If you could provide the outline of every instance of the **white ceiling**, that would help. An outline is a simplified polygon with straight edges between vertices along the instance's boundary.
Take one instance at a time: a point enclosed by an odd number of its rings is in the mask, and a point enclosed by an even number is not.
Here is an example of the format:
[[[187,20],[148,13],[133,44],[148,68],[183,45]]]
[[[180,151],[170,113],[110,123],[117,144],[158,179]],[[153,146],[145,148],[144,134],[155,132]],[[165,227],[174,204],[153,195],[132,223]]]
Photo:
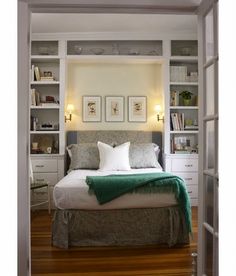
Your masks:
[[[32,13],[32,33],[54,33],[95,32],[138,32],[173,33],[179,32],[180,33],[197,33],[197,17],[194,15],[179,15],[157,14],[73,14],[69,13],[69,14]],[[180,1],[183,2],[200,2],[198,1],[187,1]]]

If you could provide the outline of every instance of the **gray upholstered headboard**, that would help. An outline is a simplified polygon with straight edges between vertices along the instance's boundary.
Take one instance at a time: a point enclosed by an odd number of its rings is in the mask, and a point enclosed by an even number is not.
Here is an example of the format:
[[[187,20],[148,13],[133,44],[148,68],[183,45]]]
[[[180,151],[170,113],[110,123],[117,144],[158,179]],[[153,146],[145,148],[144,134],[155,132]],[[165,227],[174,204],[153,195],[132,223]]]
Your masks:
[[[128,141],[132,143],[148,143],[152,142],[157,144],[160,148],[159,161],[162,165],[162,132],[153,131],[155,132],[149,131],[119,131],[109,130],[111,131],[103,130],[97,131],[67,131],[67,145],[73,144],[84,143],[95,143],[98,141],[113,145],[118,145]]]

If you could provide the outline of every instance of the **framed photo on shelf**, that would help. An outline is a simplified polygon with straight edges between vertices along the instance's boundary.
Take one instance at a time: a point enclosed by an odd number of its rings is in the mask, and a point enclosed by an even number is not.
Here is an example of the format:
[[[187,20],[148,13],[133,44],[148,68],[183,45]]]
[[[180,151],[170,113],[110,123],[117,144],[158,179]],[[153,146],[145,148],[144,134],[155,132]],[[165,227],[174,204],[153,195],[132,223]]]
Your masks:
[[[147,97],[145,96],[129,96],[128,99],[128,121],[131,122],[146,122],[147,120]]]
[[[82,105],[82,116],[83,122],[100,122],[101,120],[101,111],[102,103],[101,96],[83,96]]]
[[[124,120],[124,97],[122,96],[106,96],[105,99],[105,121],[108,122],[123,122]]]

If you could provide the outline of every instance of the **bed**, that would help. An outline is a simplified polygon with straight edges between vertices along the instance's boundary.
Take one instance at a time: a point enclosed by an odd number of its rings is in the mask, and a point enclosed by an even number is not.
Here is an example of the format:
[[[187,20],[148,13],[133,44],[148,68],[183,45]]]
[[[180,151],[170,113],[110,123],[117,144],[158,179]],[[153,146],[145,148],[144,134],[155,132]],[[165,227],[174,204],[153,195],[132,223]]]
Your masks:
[[[173,246],[177,244],[188,244],[190,231],[186,221],[186,217],[181,207],[178,202],[174,193],[153,193],[133,192],[124,194],[110,201],[100,205],[95,194],[90,192],[89,186],[86,182],[87,178],[100,177],[108,177],[111,175],[118,177],[125,175],[128,177],[156,174],[162,172],[161,161],[161,151],[154,156],[158,161],[155,167],[140,166],[143,168],[132,168],[129,170],[120,171],[108,170],[102,171],[95,169],[94,158],[90,160],[93,168],[86,168],[70,169],[70,172],[60,181],[56,184],[53,194],[55,204],[57,208],[54,215],[52,227],[52,245],[62,248],[68,248],[72,246],[89,246],[130,245],[134,246],[138,245],[165,244],[169,246]],[[67,145],[81,145],[82,149],[86,145],[91,144],[95,145],[99,140],[113,146],[129,141],[134,145],[139,146],[153,143],[161,148],[161,133],[157,132],[133,131],[73,131],[67,133]],[[89,152],[86,147],[85,156]],[[90,151],[90,155],[94,156],[94,152]],[[147,162],[151,162],[151,157],[149,157]],[[83,160],[86,159],[84,155]]]

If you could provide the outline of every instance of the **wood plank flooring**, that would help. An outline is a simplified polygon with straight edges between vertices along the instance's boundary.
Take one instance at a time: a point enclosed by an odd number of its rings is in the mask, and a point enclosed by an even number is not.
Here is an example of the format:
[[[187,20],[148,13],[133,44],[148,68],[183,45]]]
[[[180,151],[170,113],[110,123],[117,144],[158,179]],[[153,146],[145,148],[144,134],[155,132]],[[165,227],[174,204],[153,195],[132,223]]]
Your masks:
[[[74,276],[78,275],[87,276],[135,276],[133,275],[142,276],[191,276],[192,264],[191,253],[196,252],[197,242],[197,207],[192,208],[193,218],[193,229],[194,239],[189,246],[170,248],[161,246],[117,247],[95,247],[71,248],[68,250],[59,249],[51,246],[51,222],[52,216],[48,215],[47,211],[33,211],[31,219],[31,267],[33,276]]]

